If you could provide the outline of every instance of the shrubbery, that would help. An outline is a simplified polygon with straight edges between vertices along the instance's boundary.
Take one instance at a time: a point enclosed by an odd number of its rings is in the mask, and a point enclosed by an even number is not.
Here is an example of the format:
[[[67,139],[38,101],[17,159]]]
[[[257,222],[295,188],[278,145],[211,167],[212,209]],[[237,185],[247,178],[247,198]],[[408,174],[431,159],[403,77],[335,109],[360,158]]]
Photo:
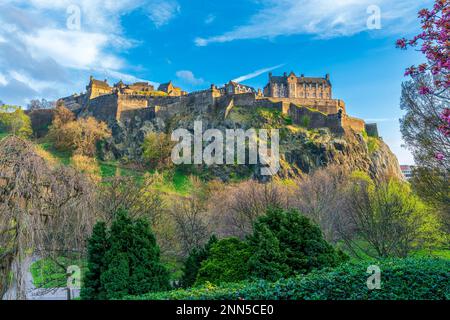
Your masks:
[[[134,300],[236,300],[240,299],[251,300],[364,300],[439,300],[450,299],[450,261],[446,260],[424,258],[422,259],[406,258],[408,259],[392,259],[368,262],[346,263],[334,269],[325,269],[313,272],[307,275],[280,280],[274,283],[262,280],[258,281],[227,284],[217,287],[208,284],[203,287],[187,290],[176,290],[168,292],[147,294],[139,296],[129,296],[125,299]],[[381,289],[369,290],[367,286],[367,279],[370,274],[366,273],[368,265],[378,265],[381,269]]]
[[[185,288],[191,287],[195,284],[199,270],[200,270],[201,264],[204,261],[209,258],[209,254],[211,247],[219,240],[214,236],[212,236],[206,245],[202,248],[195,248],[192,250],[184,263],[183,272],[183,276],[181,280],[181,286]]]
[[[296,210],[284,210],[280,208],[272,208],[267,211],[266,215],[259,217],[254,224],[253,234],[244,241],[234,238],[226,238],[206,247],[200,251],[195,250],[185,262],[185,274],[182,286],[186,287],[190,284],[198,286],[208,282],[214,284],[242,281],[248,279],[265,279],[274,281],[283,277],[287,278],[299,274],[304,274],[316,269],[336,266],[348,258],[336,250],[324,240],[320,228]]]
[[[274,208],[269,210],[265,216],[260,217],[254,225],[253,235],[248,238],[252,254],[249,263],[249,268],[252,276],[259,278],[271,280],[275,280],[281,277],[288,277],[296,274],[307,273],[313,270],[338,265],[345,257],[341,255],[329,244],[324,239],[321,231],[319,227],[307,218],[303,216],[296,210],[286,210]]]
[[[202,263],[197,276],[196,285],[199,285],[208,282],[215,284],[230,282],[236,282],[244,280],[248,277],[249,273],[248,261],[251,255],[250,248],[248,244],[236,238],[228,238],[219,241],[211,246],[208,259]]]

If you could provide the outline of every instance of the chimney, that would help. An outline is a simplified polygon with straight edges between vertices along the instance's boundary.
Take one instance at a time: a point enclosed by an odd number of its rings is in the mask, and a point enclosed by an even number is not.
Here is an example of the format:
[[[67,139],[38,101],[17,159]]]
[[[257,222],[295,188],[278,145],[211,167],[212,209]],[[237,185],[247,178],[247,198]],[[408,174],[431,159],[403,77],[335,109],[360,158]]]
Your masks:
[[[330,75],[328,74],[326,74],[326,78],[325,76],[326,80],[330,81],[328,80],[330,80]]]
[[[271,79],[273,74],[271,73],[273,72],[269,72],[269,79]]]
[[[301,74],[301,77],[304,78],[304,74]]]
[[[285,71],[284,73],[284,77],[287,77],[287,73]]]

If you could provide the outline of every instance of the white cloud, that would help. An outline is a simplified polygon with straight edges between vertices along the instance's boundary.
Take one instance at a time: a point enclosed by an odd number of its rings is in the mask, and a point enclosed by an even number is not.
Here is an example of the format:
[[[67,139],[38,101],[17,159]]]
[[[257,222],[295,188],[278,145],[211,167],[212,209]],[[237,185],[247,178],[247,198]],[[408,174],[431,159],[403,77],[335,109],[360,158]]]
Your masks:
[[[223,34],[209,37],[200,37],[194,40],[197,46],[205,46],[211,43],[220,43],[246,39],[267,38],[272,38],[283,35],[309,34],[319,38],[327,38],[353,35],[367,30],[367,21],[370,16],[367,12],[367,8],[372,4],[381,7],[382,31],[394,33],[400,30],[404,31],[412,21],[417,21],[416,14],[419,8],[431,2],[431,0],[399,0],[395,1],[385,0],[261,0],[262,9],[250,18],[249,22]]]
[[[140,10],[148,15],[150,20],[158,27],[169,22],[181,9],[175,0],[12,0],[0,1],[0,76],[0,96],[10,99],[15,103],[21,103],[31,98],[44,97],[52,99],[71,93],[74,87],[86,82],[90,74],[129,81],[141,80],[122,71],[130,66],[122,56],[123,51],[139,44],[136,40],[125,37],[120,20],[125,15],[136,10]],[[72,13],[68,8],[74,5],[80,8],[80,28],[69,30],[65,24]]]
[[[10,71],[9,74],[10,78],[15,80],[25,85],[27,85],[33,90],[37,92],[41,92],[42,91],[53,87],[57,85],[58,84],[52,81],[45,81],[37,80],[24,73],[16,71]]]
[[[110,54],[105,53],[106,49],[109,45],[108,36],[104,34],[77,31],[54,29],[41,29],[35,34],[28,34],[23,36],[24,43],[36,59],[41,59],[48,57],[52,59],[62,66],[77,69],[84,69],[93,68],[97,66],[114,69],[120,69],[123,65],[121,59]]]
[[[214,22],[216,18],[216,16],[212,14],[209,14],[206,18],[204,22],[206,24],[210,24]]]
[[[269,72],[276,69],[280,68],[285,65],[283,64],[281,64],[279,65],[267,68],[260,69],[253,72],[249,74],[241,76],[231,81],[238,82],[243,82],[247,80],[252,79],[261,75],[262,74]]]
[[[182,80],[187,83],[195,86],[200,85],[204,83],[204,80],[201,78],[196,78],[193,73],[192,71],[186,70],[181,70],[177,72],[176,71],[176,76],[181,80]]]
[[[180,10],[180,5],[176,1],[158,0],[154,0],[156,1],[151,1],[151,3],[148,15],[155,25],[158,28],[165,25],[177,15],[179,14]]]
[[[8,82],[4,75],[0,74],[0,86],[5,86],[9,83]]]

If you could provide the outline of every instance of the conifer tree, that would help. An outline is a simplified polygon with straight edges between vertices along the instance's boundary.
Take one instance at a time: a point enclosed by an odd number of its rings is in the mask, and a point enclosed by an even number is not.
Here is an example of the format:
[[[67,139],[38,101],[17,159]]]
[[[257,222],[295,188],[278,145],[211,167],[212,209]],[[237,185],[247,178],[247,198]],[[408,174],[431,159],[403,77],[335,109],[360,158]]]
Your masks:
[[[108,248],[106,224],[103,222],[99,222],[94,226],[92,235],[88,242],[88,269],[83,280],[84,280],[80,295],[83,300],[88,300],[101,299],[102,297],[103,289],[101,285],[100,278],[101,274],[105,267],[104,262],[104,256]]]
[[[341,260],[340,256],[331,245],[326,242],[319,227],[303,216],[296,210],[285,211],[279,208],[273,208],[268,210],[267,214],[259,218],[254,225],[254,233],[248,239],[251,250],[253,254],[249,261],[249,265],[252,275],[260,278],[275,279],[281,275],[286,277],[309,272],[315,269],[331,266],[336,266]]]
[[[127,295],[137,295],[155,291],[162,291],[170,288],[168,271],[160,261],[160,252],[154,236],[147,222],[141,219],[131,219],[126,211],[121,210],[116,214],[108,233],[104,224],[97,225],[89,242],[88,269],[87,275],[83,290],[82,299],[120,299]],[[104,238],[106,244],[101,246]]]

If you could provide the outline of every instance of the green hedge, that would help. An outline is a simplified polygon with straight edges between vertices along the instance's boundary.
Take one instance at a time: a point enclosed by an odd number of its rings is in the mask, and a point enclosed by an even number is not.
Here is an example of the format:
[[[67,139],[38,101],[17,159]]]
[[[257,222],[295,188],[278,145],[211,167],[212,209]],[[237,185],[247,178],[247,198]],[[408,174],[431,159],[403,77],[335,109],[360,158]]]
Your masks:
[[[176,290],[168,292],[146,294],[141,296],[126,297],[130,300],[261,300],[446,300],[450,299],[450,261],[437,259],[424,258],[420,259],[413,258],[395,259],[371,262],[348,263],[336,268],[312,272],[308,275],[285,279],[272,283],[265,281],[247,282],[235,284],[226,284],[216,287],[209,284],[203,287],[186,290]],[[370,275],[365,272],[370,264],[378,265],[381,269],[381,289],[369,290],[366,285],[367,279]]]

